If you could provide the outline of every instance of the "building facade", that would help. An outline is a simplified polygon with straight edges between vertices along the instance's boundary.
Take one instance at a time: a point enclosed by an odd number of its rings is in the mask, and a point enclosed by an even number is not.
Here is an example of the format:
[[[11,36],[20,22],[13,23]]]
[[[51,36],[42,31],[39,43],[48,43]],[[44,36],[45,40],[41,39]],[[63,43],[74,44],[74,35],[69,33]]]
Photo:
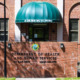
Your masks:
[[[79,64],[80,60],[79,58],[80,56],[80,32],[80,27],[79,29],[80,23],[80,0],[6,0],[6,23],[7,27],[6,31],[7,45],[7,76],[10,77],[75,77],[80,76],[79,72],[80,72]],[[0,63],[1,63],[0,67],[1,71],[0,73],[0,77],[3,77],[4,75],[3,71],[4,71],[3,67],[4,67],[3,63],[4,61],[3,52],[4,30],[4,0],[0,0],[0,43],[1,44],[0,51],[1,55],[0,56],[1,58]],[[39,45],[39,49],[33,49],[35,48],[34,45],[36,42],[36,45]],[[9,46],[9,42],[12,47],[12,49],[9,49],[8,44]],[[27,57],[31,59],[28,61],[25,56],[29,56]],[[31,57],[35,56],[34,59],[36,56],[36,60],[31,58]],[[53,61],[51,62],[43,62],[41,61]],[[24,54],[24,59],[22,58],[23,56]]]

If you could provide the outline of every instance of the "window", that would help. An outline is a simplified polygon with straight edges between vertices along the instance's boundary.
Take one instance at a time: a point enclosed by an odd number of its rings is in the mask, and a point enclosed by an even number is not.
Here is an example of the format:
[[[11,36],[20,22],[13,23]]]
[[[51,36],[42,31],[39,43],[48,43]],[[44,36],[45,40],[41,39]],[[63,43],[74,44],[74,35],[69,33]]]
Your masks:
[[[0,19],[0,41],[4,41],[4,19]],[[6,38],[8,42],[8,19],[6,19]]]
[[[70,19],[70,24],[69,29],[70,27],[69,31],[70,31],[69,37],[70,41],[78,41],[78,19]]]

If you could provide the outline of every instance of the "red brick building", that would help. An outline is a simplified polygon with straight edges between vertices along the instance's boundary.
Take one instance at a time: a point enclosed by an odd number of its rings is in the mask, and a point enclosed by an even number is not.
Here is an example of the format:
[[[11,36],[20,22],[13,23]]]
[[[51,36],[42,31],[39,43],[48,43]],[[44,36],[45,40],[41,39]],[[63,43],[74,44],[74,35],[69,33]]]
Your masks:
[[[80,27],[79,29],[80,23],[80,0],[6,0],[6,21],[7,29],[6,31],[7,43],[11,43],[12,49],[11,51],[8,47],[7,45],[7,76],[10,77],[75,77],[80,76],[79,73],[79,68],[78,68],[80,60],[79,58],[80,56],[80,31],[79,33]],[[16,53],[26,53],[24,52],[31,53],[37,53],[35,54],[44,53],[42,54],[49,53],[59,53],[60,55],[58,56],[54,55],[56,59],[57,63],[45,63],[43,64],[37,62],[40,60],[34,62],[34,60],[31,60],[31,63],[17,63],[13,60],[19,60],[14,57],[19,57],[21,56]],[[0,50],[1,53],[0,54],[1,59],[0,62],[1,63],[0,67],[1,71],[0,73],[0,77],[3,77],[4,75],[3,70],[4,70],[3,66],[4,67],[3,63],[4,61],[3,53],[4,47],[3,49],[4,33],[4,0],[0,0],[0,42],[1,45]],[[32,50],[32,44],[35,43],[39,44],[39,50],[36,51]],[[37,56],[41,59],[39,55],[34,55]],[[10,54],[14,54],[15,52],[15,56]],[[37,66],[39,69],[39,70],[36,68]],[[45,56],[47,55],[42,55]],[[48,54],[47,56],[49,57]],[[21,59],[23,60],[22,57]],[[12,60],[11,58],[12,56]],[[47,59],[46,60],[47,62]],[[51,66],[48,66],[49,65]]]

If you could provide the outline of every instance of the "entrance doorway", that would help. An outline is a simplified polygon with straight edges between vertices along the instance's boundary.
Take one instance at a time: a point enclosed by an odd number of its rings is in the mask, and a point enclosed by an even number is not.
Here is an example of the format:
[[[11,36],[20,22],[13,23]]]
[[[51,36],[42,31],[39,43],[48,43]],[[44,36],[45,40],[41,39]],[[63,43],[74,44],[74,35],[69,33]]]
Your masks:
[[[48,41],[49,39],[49,31],[48,24],[30,24],[29,29],[29,41]]]
[[[77,73],[77,77],[80,77],[80,70],[78,70]]]
[[[78,62],[77,65],[77,77],[80,77],[80,62]]]
[[[34,27],[33,30],[33,41],[44,41],[45,39],[45,31],[44,27]]]

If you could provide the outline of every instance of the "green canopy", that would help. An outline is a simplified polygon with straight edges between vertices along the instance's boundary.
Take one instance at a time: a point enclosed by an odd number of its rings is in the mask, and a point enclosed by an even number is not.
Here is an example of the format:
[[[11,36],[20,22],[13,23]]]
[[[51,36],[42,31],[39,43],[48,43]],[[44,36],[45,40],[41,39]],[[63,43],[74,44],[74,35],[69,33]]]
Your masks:
[[[46,2],[32,2],[25,4],[19,11],[16,17],[16,23],[28,23],[26,22],[31,23],[46,23],[46,22],[50,23],[51,21],[51,23],[54,22],[60,22],[61,20],[61,16],[59,11],[53,4]]]

